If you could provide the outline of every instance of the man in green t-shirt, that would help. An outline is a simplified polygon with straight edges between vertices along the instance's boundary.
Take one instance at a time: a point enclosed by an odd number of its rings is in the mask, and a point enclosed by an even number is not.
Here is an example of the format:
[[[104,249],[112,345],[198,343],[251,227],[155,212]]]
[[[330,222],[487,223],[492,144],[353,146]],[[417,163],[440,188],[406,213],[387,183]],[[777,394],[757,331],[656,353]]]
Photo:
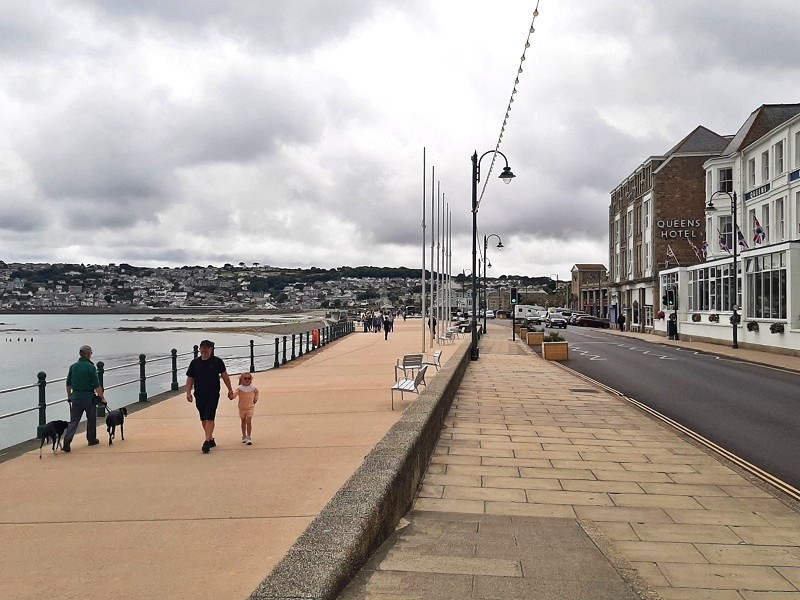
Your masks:
[[[70,422],[65,435],[62,448],[64,452],[71,452],[70,444],[76,432],[83,413],[86,412],[87,422],[86,434],[89,447],[99,443],[96,433],[96,409],[94,400],[97,396],[103,404],[107,404],[99,379],[96,367],[90,359],[93,352],[91,346],[84,345],[79,350],[80,359],[70,367],[66,382],[66,388],[70,409]]]

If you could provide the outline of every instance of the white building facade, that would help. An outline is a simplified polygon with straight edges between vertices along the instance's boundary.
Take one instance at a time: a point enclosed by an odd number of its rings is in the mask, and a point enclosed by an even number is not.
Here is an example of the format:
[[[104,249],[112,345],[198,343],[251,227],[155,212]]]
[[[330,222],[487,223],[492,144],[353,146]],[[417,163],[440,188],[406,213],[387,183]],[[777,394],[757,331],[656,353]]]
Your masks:
[[[800,351],[800,104],[787,105],[763,105],[753,112],[721,155],[705,162],[706,203],[711,202],[715,210],[706,212],[705,221],[707,254],[705,262],[689,267],[668,269],[660,273],[661,289],[676,285],[678,301],[677,312],[678,334],[685,339],[705,339],[724,342],[733,340],[733,306],[739,311],[740,322],[735,327],[740,346],[768,348],[786,352]],[[665,332],[667,319],[657,319],[656,329]],[[733,226],[732,200],[735,196],[737,228]],[[734,282],[734,243],[737,251],[736,279]]]

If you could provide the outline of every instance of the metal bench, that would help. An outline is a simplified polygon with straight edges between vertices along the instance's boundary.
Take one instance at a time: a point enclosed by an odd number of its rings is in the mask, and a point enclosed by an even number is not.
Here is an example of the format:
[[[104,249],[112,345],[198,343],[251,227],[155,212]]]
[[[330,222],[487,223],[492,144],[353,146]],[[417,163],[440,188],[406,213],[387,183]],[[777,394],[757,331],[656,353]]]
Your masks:
[[[404,392],[409,392],[419,394],[419,386],[424,384],[424,377],[427,366],[423,365],[419,370],[414,378],[405,378],[398,380],[390,390],[391,394],[392,410],[394,410],[394,405],[393,403],[394,397],[393,395],[395,391],[400,391],[402,400]]]
[[[442,350],[437,350],[431,355],[426,355],[425,359],[423,360],[422,364],[426,366],[431,366],[435,367],[438,372],[441,366],[440,358],[441,360]]]
[[[410,374],[411,376],[422,367],[424,354],[409,354],[403,356],[402,360],[398,359],[395,368],[395,379],[397,382],[399,370],[403,372],[403,377],[408,378]]]

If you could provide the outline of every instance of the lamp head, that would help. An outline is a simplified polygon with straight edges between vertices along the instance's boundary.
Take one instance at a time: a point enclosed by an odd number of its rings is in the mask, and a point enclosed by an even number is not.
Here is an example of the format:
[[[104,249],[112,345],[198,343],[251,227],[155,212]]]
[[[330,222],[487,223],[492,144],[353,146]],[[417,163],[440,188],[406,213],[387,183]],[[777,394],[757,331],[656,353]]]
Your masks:
[[[497,248],[500,249],[504,247],[503,243],[501,242],[503,241],[499,241],[497,245]]]
[[[705,207],[705,212],[708,213],[712,213],[716,211],[716,207],[714,206],[713,201],[714,200],[710,199]]]
[[[498,177],[508,185],[515,176],[509,167],[507,166],[503,168],[503,172]]]

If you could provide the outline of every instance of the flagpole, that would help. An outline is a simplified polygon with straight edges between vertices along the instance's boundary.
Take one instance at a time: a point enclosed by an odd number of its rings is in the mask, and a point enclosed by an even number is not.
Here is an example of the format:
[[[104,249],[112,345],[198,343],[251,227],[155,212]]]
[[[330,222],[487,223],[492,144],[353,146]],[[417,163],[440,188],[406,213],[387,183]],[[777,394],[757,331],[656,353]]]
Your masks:
[[[435,336],[434,327],[434,289],[433,284],[434,262],[434,249],[435,241],[434,237],[435,213],[435,170],[432,171],[431,192],[431,240],[430,257],[431,261],[430,292],[430,342],[430,347],[433,348]]]
[[[422,271],[421,275],[422,287],[421,305],[422,325],[422,351],[425,352],[426,346],[425,320],[426,310],[426,292],[425,288],[426,272],[426,254],[425,250],[426,236],[426,148],[423,146],[423,175],[422,216]],[[404,306],[404,311],[407,309]]]

